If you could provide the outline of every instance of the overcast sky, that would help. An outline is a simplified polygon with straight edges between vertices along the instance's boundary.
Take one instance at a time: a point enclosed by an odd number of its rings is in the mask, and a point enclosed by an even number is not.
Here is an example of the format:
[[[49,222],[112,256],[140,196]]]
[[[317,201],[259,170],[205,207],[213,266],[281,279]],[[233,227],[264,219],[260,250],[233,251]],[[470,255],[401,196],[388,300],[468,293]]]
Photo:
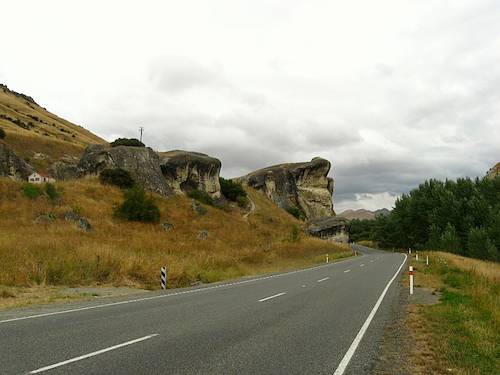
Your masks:
[[[109,140],[119,136],[138,137],[138,126],[145,126],[144,142],[158,150],[183,149],[205,152],[222,160],[222,176],[233,177],[275,163],[305,161],[319,155],[330,160],[336,187],[334,198],[337,213],[347,208],[390,208],[396,196],[413,188],[427,178],[481,176],[500,159],[500,0],[469,0],[365,0],[201,1],[45,1],[2,1],[2,41],[0,51],[0,80],[12,89],[26,93],[53,112]]]

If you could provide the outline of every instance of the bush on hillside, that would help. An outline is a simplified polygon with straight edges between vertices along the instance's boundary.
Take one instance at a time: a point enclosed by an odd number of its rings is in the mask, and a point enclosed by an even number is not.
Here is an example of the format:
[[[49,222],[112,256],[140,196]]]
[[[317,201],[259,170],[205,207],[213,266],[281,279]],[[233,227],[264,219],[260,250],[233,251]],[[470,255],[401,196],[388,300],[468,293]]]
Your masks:
[[[197,190],[191,190],[187,192],[187,196],[200,202],[207,205],[214,206],[214,201],[212,197],[207,193],[203,191]]]
[[[241,207],[243,208],[248,206],[249,202],[246,191],[243,188],[242,184],[238,182],[220,177],[219,180],[222,194],[228,199],[237,203]]]
[[[0,129],[0,139],[5,139],[6,135],[5,131],[1,128]]]
[[[26,183],[23,185],[22,192],[23,190],[23,195],[31,199],[35,199],[39,197],[42,193],[40,187],[34,184],[30,183]]]
[[[152,197],[147,196],[143,188],[138,186],[136,186],[124,192],[124,201],[122,204],[115,208],[115,216],[131,221],[146,222],[158,222],[160,218],[160,212]]]
[[[48,183],[44,186],[45,193],[47,196],[51,201],[55,201],[60,195],[60,194],[57,190],[54,184]]]
[[[286,210],[287,212],[299,220],[305,220],[305,215],[300,208],[293,206],[286,208]]]
[[[106,184],[115,185],[121,188],[130,188],[134,186],[135,182],[128,171],[120,168],[113,169],[107,169],[103,170],[99,176],[100,183]]]
[[[109,144],[111,147],[124,146],[141,147],[145,147],[145,146],[142,142],[135,138],[119,138]]]

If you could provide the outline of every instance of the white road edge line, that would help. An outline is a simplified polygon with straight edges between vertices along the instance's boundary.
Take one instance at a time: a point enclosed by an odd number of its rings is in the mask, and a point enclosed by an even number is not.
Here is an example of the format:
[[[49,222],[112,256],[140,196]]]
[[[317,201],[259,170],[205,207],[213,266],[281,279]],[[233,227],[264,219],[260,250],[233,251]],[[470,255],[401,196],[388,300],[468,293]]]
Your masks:
[[[255,282],[263,280],[275,278],[322,268],[331,266],[345,262],[353,261],[358,259],[354,257],[349,257],[351,258],[344,259],[324,265],[311,267],[303,269],[267,276],[223,284],[177,292],[165,294],[122,301],[71,309],[39,314],[1,320],[0,319],[0,324],[5,323],[29,319],[40,318],[50,316],[70,313],[95,309],[132,303],[142,302],[152,300],[199,292],[221,288],[241,285]]]
[[[268,300],[282,296],[286,294],[286,292],[281,292],[283,293],[279,293],[265,298],[260,299],[259,302],[263,302]]]
[[[405,258],[398,269],[394,275],[389,281],[364,323],[344,356],[339,365],[333,375],[342,375],[345,371],[349,363],[357,348],[368,328],[372,320],[379,308],[389,288],[398,275],[401,270],[407,259],[407,255],[405,255]]]
[[[345,270],[344,273],[350,272],[352,270],[349,269],[347,270]]]
[[[329,279],[330,279],[330,277],[327,277],[317,280],[318,283],[325,281]]]
[[[75,362],[91,357],[95,356],[126,346],[134,344],[139,342],[144,341],[153,337],[158,336],[158,334],[152,334],[143,337],[103,349],[90,353],[80,356],[72,358],[71,359],[47,366],[29,372],[29,374],[34,374],[43,372],[59,367]]]

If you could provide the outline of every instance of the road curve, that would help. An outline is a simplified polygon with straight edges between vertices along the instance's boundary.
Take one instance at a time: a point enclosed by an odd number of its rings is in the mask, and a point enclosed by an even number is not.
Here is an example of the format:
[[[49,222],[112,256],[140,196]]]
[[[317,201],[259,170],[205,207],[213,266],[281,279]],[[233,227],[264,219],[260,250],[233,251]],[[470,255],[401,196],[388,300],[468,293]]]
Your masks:
[[[368,374],[376,354],[378,341],[385,323],[390,317],[389,310],[396,297],[395,286],[406,259],[405,255],[373,250],[356,246],[361,256],[304,270],[249,279],[243,279],[196,289],[185,289],[150,293],[144,296],[103,302],[73,304],[36,310],[19,310],[0,313],[0,373],[5,374],[43,373],[48,374],[337,374]]]

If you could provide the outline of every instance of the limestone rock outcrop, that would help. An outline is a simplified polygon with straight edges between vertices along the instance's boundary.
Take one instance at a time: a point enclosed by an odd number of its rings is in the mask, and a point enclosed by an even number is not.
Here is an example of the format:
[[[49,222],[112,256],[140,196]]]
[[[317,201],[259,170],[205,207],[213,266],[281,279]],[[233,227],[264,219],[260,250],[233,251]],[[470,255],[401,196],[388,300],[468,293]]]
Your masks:
[[[33,168],[27,163],[16,155],[13,151],[8,148],[2,143],[0,143],[0,177],[9,177],[14,179],[27,180],[28,176],[34,172]]]
[[[347,228],[348,226],[348,220],[344,218],[335,216],[331,216],[329,217],[325,217],[313,219],[307,222],[308,226],[306,230],[308,234],[319,238],[336,242],[342,242],[346,243],[349,242],[349,236]]]
[[[86,149],[78,164],[78,173],[81,175],[97,175],[105,169],[110,168],[120,168],[129,172],[136,182],[143,186],[147,190],[166,196],[172,195],[172,189],[168,186],[160,168],[160,160],[158,154],[150,148],[144,147],[136,147],[122,146],[112,147],[105,145],[90,145]]]
[[[333,190],[333,179],[327,177],[331,167],[331,163],[328,160],[320,158],[314,158],[310,162],[282,164],[261,169],[239,178],[237,180],[264,193],[270,199],[283,209],[288,209],[294,207],[300,209],[307,219],[311,219],[330,216],[334,215],[332,198]]]
[[[221,198],[221,190],[219,180],[219,174],[221,167],[221,162],[217,159],[201,153],[178,150],[163,152],[158,153],[160,158],[160,167],[167,184],[174,192],[179,193],[191,190],[199,190],[205,192],[215,199]]]
[[[500,176],[500,162],[493,166],[487,173],[487,178],[491,179],[495,179],[495,178]]]

